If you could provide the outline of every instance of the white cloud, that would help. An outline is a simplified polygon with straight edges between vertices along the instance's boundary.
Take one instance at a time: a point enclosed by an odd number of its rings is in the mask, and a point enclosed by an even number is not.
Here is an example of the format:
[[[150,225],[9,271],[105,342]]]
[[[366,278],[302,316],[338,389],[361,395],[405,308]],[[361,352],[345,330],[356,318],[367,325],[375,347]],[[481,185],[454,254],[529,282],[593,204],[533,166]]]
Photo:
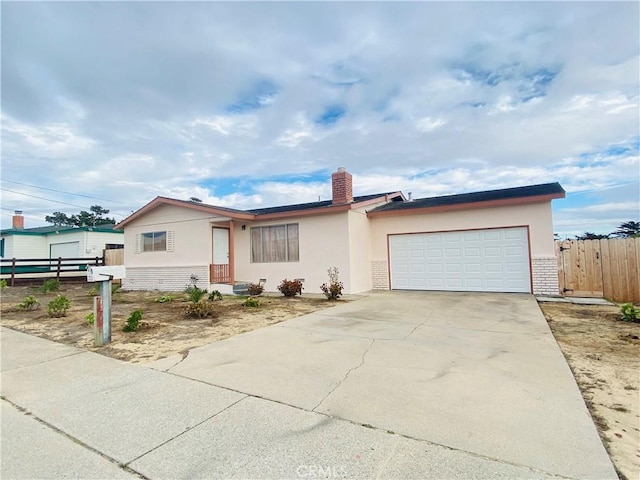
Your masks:
[[[328,198],[330,171],[343,164],[354,174],[356,194],[395,190],[412,191],[415,198],[560,180],[570,194],[601,191],[600,196],[584,196],[584,206],[622,203],[606,189],[638,180],[639,84],[638,5],[634,3],[562,2],[509,3],[473,2],[338,3],[126,2],[103,4],[10,2],[3,6],[2,172],[5,179],[125,202],[106,206],[127,213],[158,195],[204,198],[210,203],[245,208]],[[344,112],[331,126],[316,121],[331,105]],[[83,203],[83,198],[29,190],[34,195]],[[610,147],[636,145],[626,153],[606,154]],[[21,199],[3,194],[3,205],[10,208]],[[570,213],[579,220],[593,219],[579,209]],[[46,201],[35,201],[33,208],[53,210]],[[618,215],[610,211],[610,223],[625,219]],[[326,181],[318,181],[319,172],[326,174]],[[300,178],[313,172],[311,181]]]

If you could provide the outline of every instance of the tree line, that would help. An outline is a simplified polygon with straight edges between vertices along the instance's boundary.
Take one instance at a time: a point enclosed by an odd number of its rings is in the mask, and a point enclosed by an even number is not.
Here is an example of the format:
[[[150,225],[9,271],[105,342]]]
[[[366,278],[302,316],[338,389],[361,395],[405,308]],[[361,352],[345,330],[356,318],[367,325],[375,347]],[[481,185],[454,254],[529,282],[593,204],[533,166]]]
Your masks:
[[[55,226],[88,227],[93,227],[103,225],[112,225],[116,223],[115,219],[107,217],[105,216],[111,211],[98,205],[94,205],[90,207],[89,211],[82,210],[76,215],[69,216],[62,212],[57,211],[50,215],[45,216],[45,221]]]
[[[628,221],[620,224],[616,230],[608,234],[599,234],[587,231],[580,235],[575,236],[575,240],[591,240],[615,238],[629,238],[640,237],[640,222],[632,221]]]

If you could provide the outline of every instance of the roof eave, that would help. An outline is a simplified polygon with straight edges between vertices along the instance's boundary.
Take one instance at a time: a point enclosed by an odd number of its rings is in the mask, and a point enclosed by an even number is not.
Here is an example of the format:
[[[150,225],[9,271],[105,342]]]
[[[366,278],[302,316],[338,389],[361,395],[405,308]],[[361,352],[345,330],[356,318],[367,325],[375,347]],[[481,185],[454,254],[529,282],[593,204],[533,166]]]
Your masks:
[[[465,210],[498,207],[524,205],[524,204],[550,202],[551,200],[565,198],[565,191],[549,194],[503,199],[490,200],[477,202],[468,202],[456,204],[397,209],[374,211],[367,212],[367,216],[372,218],[376,217],[387,216],[410,215],[428,213],[436,213],[460,210]]]
[[[399,196],[403,198],[401,191],[390,194],[386,194],[369,200],[354,202],[332,205],[310,209],[302,210],[293,210],[289,211],[264,214],[256,214],[255,221],[282,218],[330,214],[368,206],[384,201],[388,201]]]
[[[164,197],[156,197],[156,198],[117,224],[113,229],[124,229],[126,225],[155,209],[161,205],[171,205],[194,210],[201,211],[229,218],[241,220],[253,220],[255,215],[249,213],[237,212],[221,209],[211,206],[195,203],[190,203]]]

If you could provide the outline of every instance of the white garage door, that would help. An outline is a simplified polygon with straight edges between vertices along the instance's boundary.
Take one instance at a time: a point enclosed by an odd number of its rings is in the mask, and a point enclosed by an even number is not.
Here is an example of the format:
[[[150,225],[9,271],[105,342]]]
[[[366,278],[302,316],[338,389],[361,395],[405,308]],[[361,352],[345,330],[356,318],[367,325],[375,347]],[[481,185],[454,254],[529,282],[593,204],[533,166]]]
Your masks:
[[[445,232],[438,233],[390,235],[391,289],[508,292],[531,292],[529,254],[527,229],[523,227],[511,228]]]
[[[60,257],[65,258],[78,258],[80,253],[79,250],[79,242],[66,242],[64,243],[50,244],[50,258],[56,258],[56,259]]]

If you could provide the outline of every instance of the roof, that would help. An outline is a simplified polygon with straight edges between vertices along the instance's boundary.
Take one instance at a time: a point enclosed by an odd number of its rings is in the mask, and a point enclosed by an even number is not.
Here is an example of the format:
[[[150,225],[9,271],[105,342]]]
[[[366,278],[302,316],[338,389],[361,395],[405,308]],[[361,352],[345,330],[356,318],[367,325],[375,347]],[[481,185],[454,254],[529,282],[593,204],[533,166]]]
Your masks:
[[[528,203],[534,199],[538,201],[545,201],[565,197],[565,191],[558,182],[517,187],[460,194],[416,199],[409,201],[387,203],[368,212],[368,216],[386,212],[400,212],[405,210],[426,209],[434,209],[447,210],[457,206],[478,204],[478,207],[508,204],[514,204]]]
[[[13,228],[0,230],[0,234],[5,235],[11,235],[15,234],[20,235],[47,235],[53,233],[63,233],[87,231],[91,231],[105,233],[116,233],[120,234],[123,232],[115,229],[115,224],[105,224],[94,227],[57,226],[52,225],[48,226],[31,228],[17,229]]]
[[[269,214],[290,212],[295,211],[301,211],[329,207],[333,206],[332,200],[325,200],[327,201],[322,201],[273,207],[247,210],[246,212],[252,213],[259,216]],[[386,193],[381,193],[355,197],[354,196],[353,203],[360,203],[378,199],[382,197],[394,195],[399,192],[388,192]]]
[[[330,213],[357,208],[384,201],[402,200],[404,198],[401,192],[388,192],[355,197],[352,203],[334,204],[331,200],[254,209],[242,210],[196,202],[159,196],[116,225],[117,228],[124,228],[127,224],[163,204],[187,207],[191,209],[231,218],[232,219],[252,221],[253,220],[295,216],[296,215],[310,215]]]

